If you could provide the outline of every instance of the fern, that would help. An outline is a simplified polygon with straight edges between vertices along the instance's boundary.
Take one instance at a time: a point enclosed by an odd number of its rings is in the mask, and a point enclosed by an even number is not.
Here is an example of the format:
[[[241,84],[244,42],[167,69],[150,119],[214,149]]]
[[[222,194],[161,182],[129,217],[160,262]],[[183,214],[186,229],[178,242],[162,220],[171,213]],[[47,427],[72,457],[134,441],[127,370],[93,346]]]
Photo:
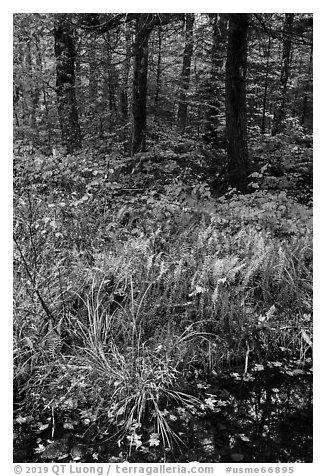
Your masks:
[[[54,358],[60,351],[62,346],[62,340],[59,334],[53,325],[53,323],[51,319],[49,322],[48,331],[45,337],[44,342],[44,347],[46,351],[50,354],[50,356]]]

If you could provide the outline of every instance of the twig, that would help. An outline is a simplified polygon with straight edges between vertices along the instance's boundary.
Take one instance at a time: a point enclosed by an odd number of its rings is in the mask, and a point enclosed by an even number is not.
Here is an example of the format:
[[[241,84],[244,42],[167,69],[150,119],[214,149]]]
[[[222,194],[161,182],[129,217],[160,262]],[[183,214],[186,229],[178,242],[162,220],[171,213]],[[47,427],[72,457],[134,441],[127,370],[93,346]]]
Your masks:
[[[37,288],[35,280],[30,271],[27,263],[19,244],[15,236],[14,237],[14,241],[16,245],[20,255],[22,259],[23,264],[27,274],[33,286],[35,292],[39,300],[44,311],[49,319],[53,321],[54,319],[52,314],[49,308],[45,302],[38,289]]]

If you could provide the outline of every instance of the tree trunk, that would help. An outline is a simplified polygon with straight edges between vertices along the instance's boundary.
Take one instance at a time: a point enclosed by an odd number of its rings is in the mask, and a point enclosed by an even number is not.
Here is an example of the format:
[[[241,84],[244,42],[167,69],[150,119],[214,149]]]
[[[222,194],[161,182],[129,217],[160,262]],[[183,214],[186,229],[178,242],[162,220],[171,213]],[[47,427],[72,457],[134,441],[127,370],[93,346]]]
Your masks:
[[[97,105],[96,109],[100,123],[104,124],[102,137],[104,134],[104,130],[110,133],[112,133],[119,124],[118,110],[116,92],[119,81],[118,73],[112,60],[112,40],[110,31],[105,33],[105,40],[102,47],[102,56],[104,59],[104,69],[102,95],[98,97]]]
[[[187,101],[187,95],[189,88],[190,81],[191,63],[193,52],[193,36],[194,14],[187,13],[186,16],[185,46],[184,50],[182,71],[181,78],[181,87],[179,100],[178,117],[178,123],[181,130],[184,131],[187,121],[187,110],[188,106]]]
[[[122,71],[122,81],[120,95],[120,108],[122,125],[121,134],[121,139],[124,144],[124,149],[126,153],[129,152],[130,154],[130,141],[129,118],[129,79],[131,66],[132,46],[132,37],[129,24],[125,24],[125,58],[123,62]]]
[[[52,139],[52,130],[50,120],[49,106],[48,101],[46,89],[44,80],[43,65],[43,60],[42,51],[40,45],[39,37],[37,35],[35,38],[36,53],[37,51],[36,62],[39,73],[42,86],[41,87],[42,94],[43,98],[44,110],[44,116],[46,127],[47,136],[48,142],[48,148],[49,152],[51,151]]]
[[[27,42],[26,53],[26,65],[28,73],[28,77],[30,82],[30,100],[31,104],[29,117],[30,133],[31,140],[33,147],[36,147],[38,143],[38,129],[36,115],[37,117],[37,110],[39,99],[39,90],[36,77],[34,77],[34,68],[32,59],[31,44],[31,39],[29,38]]]
[[[148,44],[149,36],[152,30],[153,25],[150,19],[151,14],[139,14],[136,20],[136,27],[134,47],[134,67],[133,90],[133,126],[132,149],[132,155],[146,150],[146,117],[147,113],[146,109],[147,95],[148,52]]]
[[[107,53],[106,58],[107,76],[108,94],[109,100],[109,104],[111,120],[115,125],[118,118],[118,110],[116,98],[116,89],[119,82],[118,72],[117,72],[113,61],[112,60],[112,52],[110,32],[107,32]]]
[[[263,106],[262,121],[261,130],[262,134],[264,134],[266,129],[266,120],[267,100],[268,87],[269,81],[268,83],[269,77],[269,63],[270,59],[271,41],[271,37],[269,34],[268,40],[267,55],[267,59],[265,75],[264,93],[263,102]]]
[[[97,104],[98,96],[98,75],[96,55],[97,49],[96,43],[94,38],[90,44],[89,61],[89,83],[88,87],[89,105],[91,111],[95,109]]]
[[[294,13],[286,13],[285,18],[283,32],[283,44],[282,63],[280,81],[280,92],[279,99],[276,105],[273,124],[272,135],[276,135],[282,131],[284,121],[286,117],[286,104],[287,88],[290,71],[291,41],[291,37],[293,30]]]
[[[311,78],[310,79],[312,69],[313,51],[313,46],[311,46],[309,61],[309,64],[307,78],[305,88],[302,111],[301,118],[301,125],[305,127],[306,121],[307,108],[309,95],[309,90],[312,89]]]
[[[54,32],[55,40],[56,71],[57,75],[56,80],[57,104],[63,143],[66,148],[67,153],[72,153],[82,147],[81,134],[78,115],[75,88],[75,67],[76,53],[74,36],[71,24],[68,20],[67,14],[56,14],[56,19]]]
[[[228,169],[230,182],[231,186],[245,193],[248,187],[248,178],[250,166],[248,155],[247,125],[246,84],[247,62],[247,35],[249,18],[249,14],[229,14],[229,21],[226,72],[226,125],[227,147]]]
[[[82,86],[82,80],[83,74],[82,69],[81,60],[79,56],[77,56],[75,62],[75,91],[76,99],[78,106],[79,113],[79,117],[81,117],[85,116],[85,112],[87,108],[88,103],[87,98],[84,93],[84,89]]]
[[[159,120],[158,119],[159,107],[159,97],[161,89],[161,76],[162,70],[161,72],[162,66],[162,33],[161,26],[159,26],[158,29],[158,49],[157,68],[156,81],[155,102],[155,121]]]
[[[209,143],[218,148],[226,139],[218,136],[218,117],[223,109],[223,98],[219,89],[221,70],[223,66],[227,34],[226,26],[227,19],[225,14],[210,14],[212,29],[211,69],[207,90],[207,95],[208,109],[205,116],[205,130],[204,139]]]

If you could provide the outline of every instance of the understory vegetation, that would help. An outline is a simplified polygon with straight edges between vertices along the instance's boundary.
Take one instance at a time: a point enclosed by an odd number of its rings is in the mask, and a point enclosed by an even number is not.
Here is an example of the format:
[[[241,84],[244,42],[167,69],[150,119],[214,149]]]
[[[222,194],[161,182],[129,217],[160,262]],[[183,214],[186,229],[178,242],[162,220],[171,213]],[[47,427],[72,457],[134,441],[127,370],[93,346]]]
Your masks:
[[[210,162],[213,152],[198,145],[195,141],[176,134],[170,142],[163,140],[146,152],[127,159],[117,150],[108,154],[90,147],[77,155],[63,155],[57,150],[50,156],[22,147],[15,153],[14,290],[14,382],[17,425],[28,424],[36,432],[49,428],[53,436],[57,424],[69,429],[82,426],[86,431],[95,426],[98,434],[112,436],[129,450],[160,447],[165,450],[181,443],[182,436],[175,425],[175,409],[201,415],[214,410],[212,396],[202,393],[196,379],[206,380],[226,371],[235,373],[244,381],[253,379],[256,371],[285,357],[295,357],[297,370],[303,368],[312,351],[312,218],[309,150],[295,144],[283,148],[284,162],[296,172],[286,172],[287,184],[277,188],[269,161],[259,162],[251,178],[252,194],[241,195],[231,188],[218,196],[212,192]],[[281,135],[269,140],[258,152],[260,158],[283,140]],[[282,159],[278,163],[278,174],[282,173]]]

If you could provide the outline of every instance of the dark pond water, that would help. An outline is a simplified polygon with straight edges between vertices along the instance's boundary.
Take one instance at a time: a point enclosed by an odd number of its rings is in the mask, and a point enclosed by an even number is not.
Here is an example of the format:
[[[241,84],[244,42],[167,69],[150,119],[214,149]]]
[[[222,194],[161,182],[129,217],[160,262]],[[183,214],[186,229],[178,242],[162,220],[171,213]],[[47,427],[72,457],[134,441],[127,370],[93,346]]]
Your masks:
[[[264,367],[257,365],[244,376],[239,372],[227,372],[209,379],[192,379],[191,383],[195,394],[205,402],[205,412],[195,412],[188,408],[174,408],[169,410],[168,416],[171,420],[171,425],[183,440],[183,444],[177,445],[171,450],[165,451],[159,447],[140,446],[137,450],[121,444],[104,434],[99,434],[95,426],[86,429],[76,427],[69,431],[57,428],[51,441],[51,429],[40,430],[36,433],[25,423],[15,422],[14,462],[68,462],[73,460],[81,462],[122,462],[127,460],[131,462],[188,462],[192,461],[209,462],[273,463],[282,462],[312,462],[312,371],[309,359],[304,368],[300,367],[296,361],[272,362]]]

